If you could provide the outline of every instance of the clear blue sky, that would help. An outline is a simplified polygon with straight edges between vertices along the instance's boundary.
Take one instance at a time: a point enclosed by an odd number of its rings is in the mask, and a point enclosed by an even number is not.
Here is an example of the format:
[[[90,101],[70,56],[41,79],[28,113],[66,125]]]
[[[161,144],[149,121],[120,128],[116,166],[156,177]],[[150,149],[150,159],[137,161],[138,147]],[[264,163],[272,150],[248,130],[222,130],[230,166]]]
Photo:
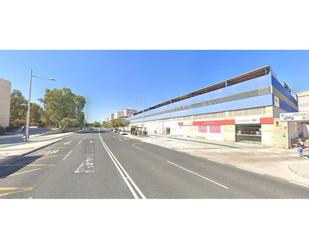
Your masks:
[[[28,72],[31,67],[35,73],[45,76],[52,76],[56,78],[57,82],[51,82],[38,79],[34,79],[33,86],[33,102],[43,96],[45,88],[54,88],[69,87],[74,92],[87,98],[87,113],[88,121],[103,120],[105,116],[111,112],[119,110],[125,107],[142,108],[141,103],[135,99],[145,98],[145,107],[185,93],[265,65],[271,65],[278,76],[279,80],[283,80],[290,84],[294,92],[309,90],[309,51],[168,51],[66,51],[62,51],[0,51],[0,77],[12,81],[12,89],[19,89],[27,97],[28,81]]]

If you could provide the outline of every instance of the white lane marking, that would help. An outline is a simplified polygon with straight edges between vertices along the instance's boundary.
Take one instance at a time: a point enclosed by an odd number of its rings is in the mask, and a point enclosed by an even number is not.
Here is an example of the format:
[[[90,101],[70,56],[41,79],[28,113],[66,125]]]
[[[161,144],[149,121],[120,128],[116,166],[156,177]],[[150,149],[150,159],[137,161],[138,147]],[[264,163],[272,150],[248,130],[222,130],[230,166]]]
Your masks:
[[[143,149],[134,144],[130,144],[133,145],[131,146],[142,151],[145,151]]]
[[[36,168],[34,169],[28,170],[16,173],[10,175],[9,177],[15,176],[28,173],[31,172],[43,169],[41,168]]]
[[[78,144],[79,144],[83,141],[85,137],[84,137],[80,140],[79,140]]]
[[[192,174],[202,178],[203,179],[213,183],[225,189],[229,189],[228,187],[217,182],[206,177],[195,172],[185,168],[177,164],[167,160],[167,162],[179,168]]]
[[[99,128],[99,137],[102,145],[113,162],[116,168],[120,174],[135,199],[140,199],[138,198],[146,199],[145,195],[140,190],[132,179],[121,164],[114,155],[103,140],[101,136],[101,133]],[[139,193],[140,197],[138,195]]]
[[[45,153],[43,154],[45,155],[49,155],[58,153],[60,150],[58,149],[56,150],[52,150],[48,151]]]
[[[71,153],[72,153],[72,149],[63,159],[64,160],[66,160],[67,156],[68,158]]]
[[[73,141],[66,141],[68,142],[64,142],[64,145],[72,144],[70,143]]]
[[[81,164],[74,172],[76,174],[81,172],[79,171],[80,169],[84,164],[84,162],[82,163]]]

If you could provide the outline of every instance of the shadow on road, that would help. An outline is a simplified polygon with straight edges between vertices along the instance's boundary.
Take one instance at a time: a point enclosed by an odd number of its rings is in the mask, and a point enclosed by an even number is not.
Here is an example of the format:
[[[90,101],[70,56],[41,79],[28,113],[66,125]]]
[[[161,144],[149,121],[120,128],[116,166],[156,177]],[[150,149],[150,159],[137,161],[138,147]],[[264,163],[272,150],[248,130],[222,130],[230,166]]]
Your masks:
[[[39,156],[35,155],[37,156],[28,156],[19,158],[9,161],[5,162],[0,164],[0,179],[3,178],[5,178],[13,174],[19,170],[23,168],[32,163],[41,157],[42,157],[41,155]]]

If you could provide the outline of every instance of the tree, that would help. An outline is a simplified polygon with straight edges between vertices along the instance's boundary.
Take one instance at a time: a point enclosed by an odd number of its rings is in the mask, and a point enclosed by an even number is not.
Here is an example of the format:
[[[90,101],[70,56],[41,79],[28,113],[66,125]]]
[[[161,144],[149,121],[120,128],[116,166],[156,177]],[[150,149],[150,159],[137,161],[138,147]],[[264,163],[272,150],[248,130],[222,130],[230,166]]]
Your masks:
[[[46,91],[43,99],[41,100],[44,105],[44,109],[46,113],[45,112],[44,120],[49,122],[52,126],[57,126],[61,125],[60,123],[64,118],[76,119],[79,125],[82,126],[84,122],[84,116],[83,109],[85,105],[86,101],[84,97],[75,94],[68,88],[63,88],[61,89],[46,89]],[[63,122],[68,123],[67,119]]]
[[[111,120],[111,125],[113,128],[117,128],[121,127],[123,128],[129,125],[129,121],[125,120],[127,119],[120,118],[119,119],[115,119]]]
[[[37,125],[42,125],[43,123],[43,111],[42,107],[35,103],[31,103],[31,109],[30,124],[32,125],[39,126]]]
[[[101,126],[100,122],[96,121],[91,125],[94,127],[101,127]]]
[[[109,122],[103,121],[102,126],[102,127],[107,128],[111,128],[112,127],[111,122]]]
[[[78,120],[76,119],[74,119],[66,117],[67,118],[63,118],[60,122],[61,123],[59,123],[62,128],[78,127],[79,125]]]
[[[27,109],[27,101],[20,91],[15,89],[14,89],[11,94],[11,99],[10,118],[10,125],[15,127],[19,127],[20,126],[25,125],[26,121]]]

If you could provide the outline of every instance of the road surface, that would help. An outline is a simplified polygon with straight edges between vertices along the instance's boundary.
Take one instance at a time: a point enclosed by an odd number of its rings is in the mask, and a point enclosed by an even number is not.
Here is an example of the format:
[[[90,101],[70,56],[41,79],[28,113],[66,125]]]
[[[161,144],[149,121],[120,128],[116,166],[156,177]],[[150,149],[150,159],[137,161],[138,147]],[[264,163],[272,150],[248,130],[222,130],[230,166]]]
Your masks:
[[[128,199],[173,198],[309,198],[309,189],[280,179],[256,174],[229,166],[213,162],[186,154],[149,144],[111,132],[97,131],[98,132],[79,133],[47,147],[10,162],[0,165],[0,198],[123,198]]]

